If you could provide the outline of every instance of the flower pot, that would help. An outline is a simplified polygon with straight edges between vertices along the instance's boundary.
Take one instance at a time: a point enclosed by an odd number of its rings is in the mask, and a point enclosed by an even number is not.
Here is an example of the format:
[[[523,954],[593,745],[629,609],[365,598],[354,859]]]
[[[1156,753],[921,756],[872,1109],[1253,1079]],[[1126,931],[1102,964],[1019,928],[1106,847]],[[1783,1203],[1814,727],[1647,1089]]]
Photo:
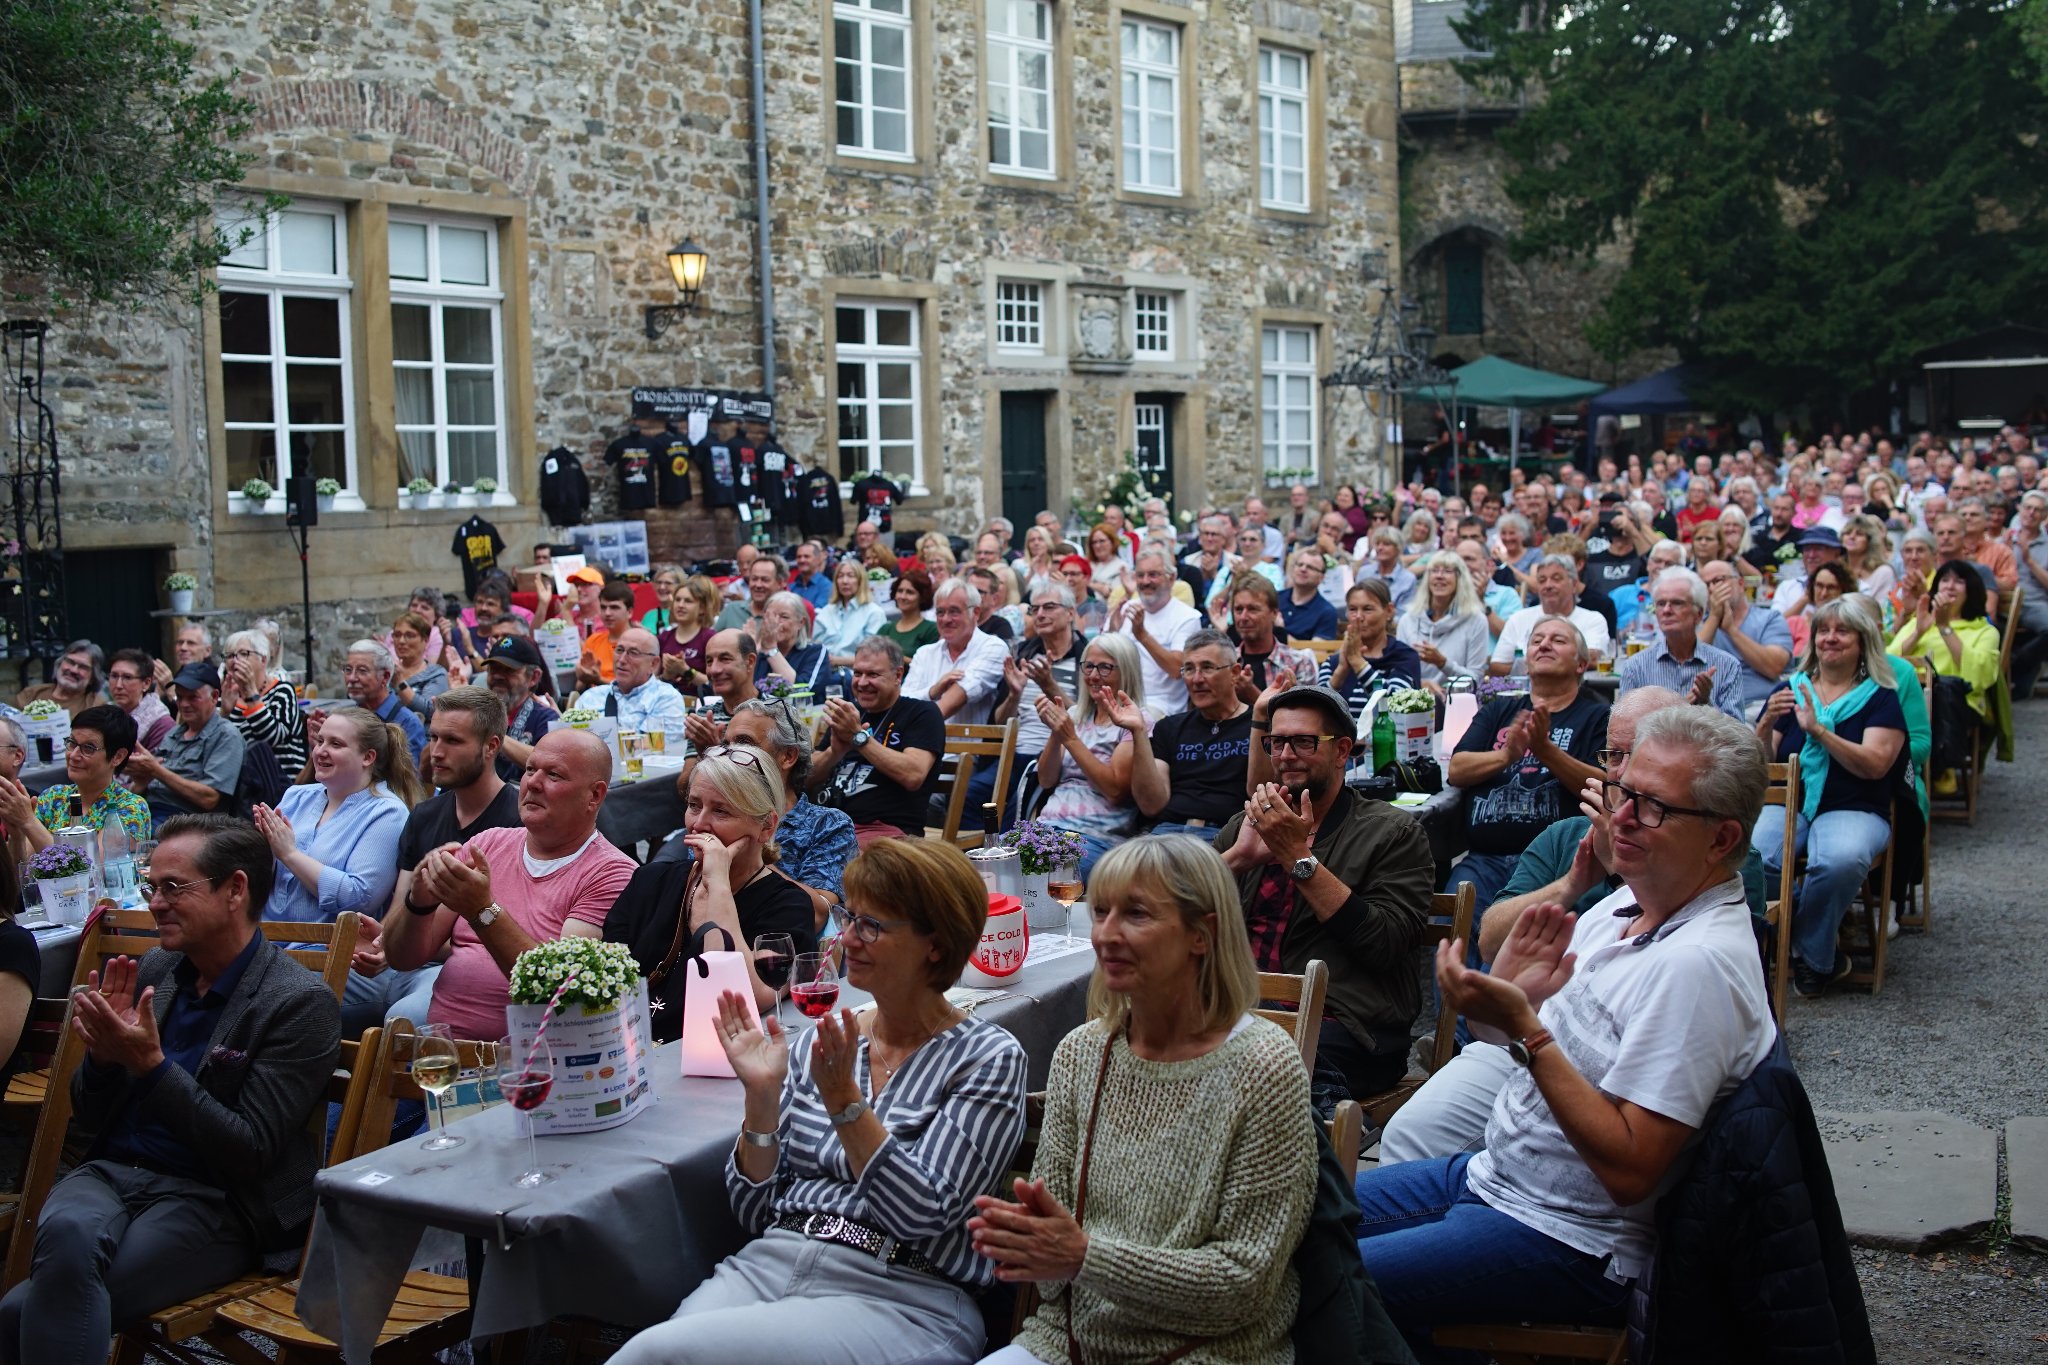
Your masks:
[[[640,979],[629,994],[607,1010],[573,1005],[547,1020],[546,1036],[554,1061],[554,1081],[542,1106],[531,1113],[538,1135],[583,1133],[616,1127],[646,1111],[655,1102],[647,1063],[653,1047],[645,979]],[[508,1037],[529,1039],[548,1013],[547,1005],[506,1005]]]
[[[1052,897],[1048,888],[1049,877],[1045,874],[1025,874],[1022,899],[1030,932],[1035,935],[1068,933],[1070,908]]]
[[[337,500],[336,495],[316,495],[316,508],[321,513],[328,513],[333,511]]]
[[[487,500],[486,496],[473,492],[465,492],[450,496],[450,505],[457,507],[476,507],[484,505]]]
[[[195,590],[191,589],[174,589],[168,591],[169,609],[173,612],[181,614],[189,614],[193,611]]]
[[[62,878],[37,878],[45,917],[54,923],[72,925],[83,924],[92,906],[92,878],[90,872]]]

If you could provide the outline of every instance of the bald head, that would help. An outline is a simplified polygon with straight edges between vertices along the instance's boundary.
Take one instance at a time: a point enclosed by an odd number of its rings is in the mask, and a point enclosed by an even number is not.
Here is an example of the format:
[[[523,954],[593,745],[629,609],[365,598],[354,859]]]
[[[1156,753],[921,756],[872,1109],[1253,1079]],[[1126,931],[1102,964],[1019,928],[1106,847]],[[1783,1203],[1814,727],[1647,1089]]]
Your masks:
[[[562,857],[589,839],[609,785],[612,765],[609,745],[590,732],[561,726],[551,730],[534,745],[518,790],[521,822],[529,834],[529,849],[538,857]]]
[[[631,692],[645,684],[653,677],[659,656],[659,647],[655,636],[645,629],[634,627],[627,630],[619,636],[615,646],[615,686],[620,691]]]
[[[1621,695],[1611,709],[1608,724],[1608,745],[1609,749],[1632,750],[1637,726],[1644,717],[1668,707],[1688,705],[1686,699],[1673,690],[1659,686],[1645,686],[1633,689]]]

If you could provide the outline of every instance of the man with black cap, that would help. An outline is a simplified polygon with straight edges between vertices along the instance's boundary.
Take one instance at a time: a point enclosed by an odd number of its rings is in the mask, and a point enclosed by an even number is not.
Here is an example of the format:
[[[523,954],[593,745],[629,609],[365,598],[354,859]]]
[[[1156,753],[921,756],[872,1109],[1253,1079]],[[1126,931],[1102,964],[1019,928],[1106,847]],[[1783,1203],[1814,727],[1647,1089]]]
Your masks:
[[[142,792],[158,825],[176,815],[219,811],[232,814],[233,796],[238,784],[246,745],[241,732],[218,712],[220,677],[212,662],[201,661],[184,665],[173,678],[178,725],[160,741],[158,753],[138,748],[128,761],[127,772],[148,782]]]
[[[506,733],[495,763],[498,775],[507,781],[516,781],[523,771],[533,745],[549,731],[558,714],[537,699],[536,692],[545,673],[545,661],[537,646],[527,637],[511,636],[498,640],[484,658],[484,682],[503,701],[507,715]]]
[[[1844,548],[1837,530],[1823,525],[1815,525],[1799,533],[1797,543],[1802,571],[1796,576],[1781,574],[1773,595],[1772,608],[1782,614],[1788,613],[1805,595],[1807,582],[1821,564],[1840,561],[1844,556]]]
[[[1410,1025],[1422,1003],[1415,957],[1429,915],[1436,868],[1425,833],[1409,814],[1352,792],[1342,779],[1355,744],[1356,720],[1344,699],[1328,686],[1313,685],[1262,694],[1253,708],[1248,801],[1213,841],[1238,884],[1254,958],[1262,971],[1300,973],[1313,958],[1328,965],[1329,985],[1316,1055],[1318,1098],[1376,1095],[1406,1074]]]

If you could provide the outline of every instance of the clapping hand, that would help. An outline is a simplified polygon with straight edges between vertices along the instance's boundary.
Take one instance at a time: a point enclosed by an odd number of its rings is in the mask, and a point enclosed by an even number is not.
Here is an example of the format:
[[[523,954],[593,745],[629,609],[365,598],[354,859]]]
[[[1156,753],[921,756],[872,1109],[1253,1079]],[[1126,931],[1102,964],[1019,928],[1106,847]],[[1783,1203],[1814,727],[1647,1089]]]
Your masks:
[[[757,1023],[746,1002],[737,992],[723,991],[720,996],[715,1024],[717,1035],[736,1076],[749,1093],[772,1094],[778,1099],[790,1063],[787,1039],[777,1019],[770,1015],[762,1015]]]
[[[1569,982],[1577,957],[1568,951],[1577,917],[1556,903],[1548,902],[1526,908],[1518,917],[1491,968],[1494,978],[1514,984],[1525,996],[1531,1008],[1536,1008]]]
[[[1691,705],[1706,705],[1711,697],[1715,674],[1714,668],[1708,668],[1694,678],[1688,689],[1688,698]]]
[[[297,851],[295,832],[289,821],[273,808],[259,802],[253,809],[253,821],[259,832],[263,834],[275,855],[281,859]]]
[[[1313,839],[1315,817],[1310,793],[1303,791],[1297,808],[1285,787],[1277,783],[1263,783],[1252,795],[1245,806],[1247,823],[1254,825],[1277,861],[1290,864],[1308,855]]]
[[[1048,728],[1053,738],[1063,746],[1076,736],[1076,728],[1070,711],[1047,697],[1041,697],[1036,700],[1035,705],[1039,718]]]
[[[10,831],[18,831],[35,820],[34,797],[16,779],[0,776],[0,819]]]
[[[722,742],[721,729],[708,713],[694,710],[685,716],[684,729],[687,742],[700,752]]]
[[[94,1061],[102,1065],[117,1065],[135,1076],[152,1071],[163,1059],[153,1006],[154,987],[136,993],[136,963],[124,955],[111,959],[101,971],[89,972],[87,986],[74,992],[73,1026]]]
[[[996,1263],[996,1278],[1008,1283],[1071,1280],[1078,1274],[1085,1260],[1089,1237],[1072,1215],[1049,1193],[1043,1180],[1029,1181],[1019,1178],[1013,1183],[1015,1202],[984,1195],[975,1198],[976,1213],[967,1224],[974,1250]]]
[[[833,697],[825,702],[823,721],[839,745],[850,747],[854,735],[861,727],[861,716],[857,707],[843,698]]]
[[[1128,694],[1119,689],[1115,690],[1104,687],[1095,693],[1097,709],[1115,725],[1134,735],[1145,729],[1147,718],[1142,708],[1132,700]]]
[[[373,977],[381,973],[388,965],[381,940],[382,922],[365,914],[359,916],[358,933],[355,948],[351,958],[351,969],[361,977]]]
[[[837,1112],[863,1097],[853,1069],[861,1035],[856,1017],[851,1009],[842,1009],[837,1017],[827,1014],[817,1020],[811,1056],[811,1076],[828,1111]]]

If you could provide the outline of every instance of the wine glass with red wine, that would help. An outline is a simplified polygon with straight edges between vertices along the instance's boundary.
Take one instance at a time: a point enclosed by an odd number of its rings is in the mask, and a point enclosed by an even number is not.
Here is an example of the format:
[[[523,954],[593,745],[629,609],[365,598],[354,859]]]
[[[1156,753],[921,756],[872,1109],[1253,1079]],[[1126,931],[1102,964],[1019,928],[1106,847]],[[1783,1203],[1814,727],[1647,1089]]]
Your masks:
[[[813,1022],[831,1013],[837,1004],[840,992],[830,953],[811,952],[796,955],[791,978],[790,995],[802,1015]]]
[[[554,1075],[552,1052],[544,1035],[536,1039],[515,1034],[500,1064],[498,1086],[501,1096],[519,1115],[518,1122],[527,1132],[529,1155],[528,1169],[515,1178],[514,1185],[525,1188],[533,1188],[554,1178],[541,1168],[538,1158],[534,1114],[550,1095]]]
[[[1063,933],[1071,938],[1071,908],[1084,895],[1084,886],[1078,861],[1055,867],[1048,875],[1047,892],[1053,899],[1059,901],[1068,912],[1063,925]]]
[[[792,935],[784,932],[758,935],[754,941],[754,968],[761,981],[777,992],[776,1014],[777,1022],[781,1022],[781,997],[790,980],[796,954]]]

